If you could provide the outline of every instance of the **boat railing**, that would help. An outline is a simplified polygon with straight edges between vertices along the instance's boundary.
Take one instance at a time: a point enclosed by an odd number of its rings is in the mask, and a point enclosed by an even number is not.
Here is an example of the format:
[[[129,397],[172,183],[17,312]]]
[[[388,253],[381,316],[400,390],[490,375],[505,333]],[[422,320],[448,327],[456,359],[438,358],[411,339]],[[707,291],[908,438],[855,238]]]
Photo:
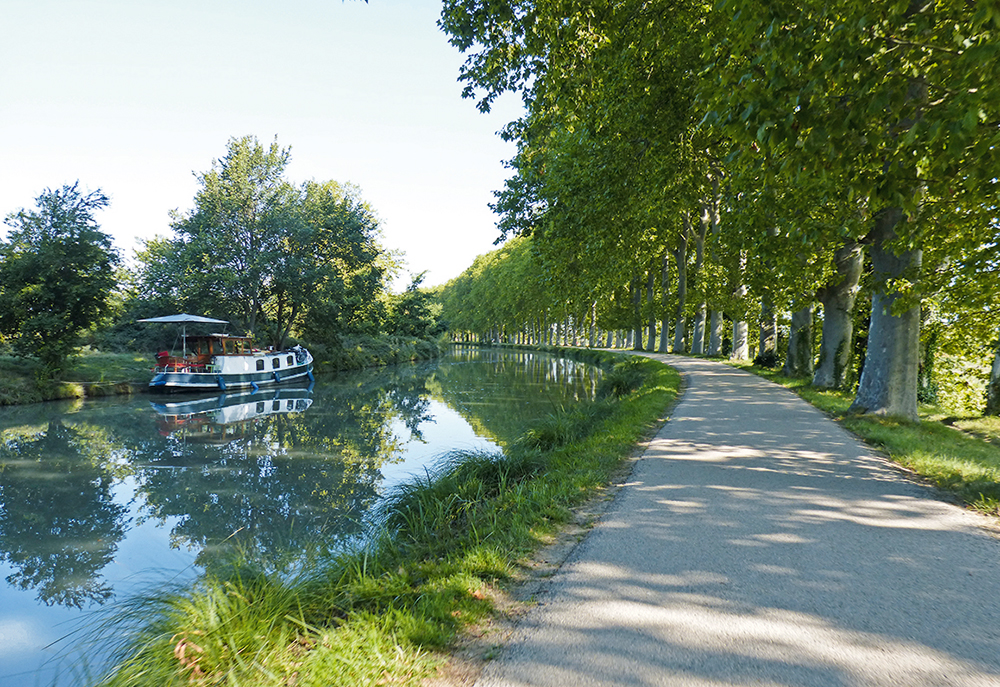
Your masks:
[[[154,373],[158,374],[167,373],[199,373],[214,372],[214,366],[199,362],[185,361],[171,361],[163,365],[158,365],[153,368]]]

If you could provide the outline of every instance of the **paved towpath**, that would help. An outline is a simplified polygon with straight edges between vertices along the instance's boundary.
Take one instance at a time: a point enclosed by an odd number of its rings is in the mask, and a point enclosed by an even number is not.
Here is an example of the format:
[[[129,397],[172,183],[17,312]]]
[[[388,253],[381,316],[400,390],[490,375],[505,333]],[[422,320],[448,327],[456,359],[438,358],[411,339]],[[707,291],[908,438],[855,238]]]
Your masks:
[[[477,687],[630,685],[711,686],[749,685],[935,687],[955,685],[1000,686],[1000,540],[983,529],[989,520],[938,500],[933,491],[912,482],[794,394],[761,379],[719,363],[671,356],[651,355],[677,367],[688,385],[670,420],[657,435],[608,511],[566,562],[516,632],[513,641],[481,675]]]

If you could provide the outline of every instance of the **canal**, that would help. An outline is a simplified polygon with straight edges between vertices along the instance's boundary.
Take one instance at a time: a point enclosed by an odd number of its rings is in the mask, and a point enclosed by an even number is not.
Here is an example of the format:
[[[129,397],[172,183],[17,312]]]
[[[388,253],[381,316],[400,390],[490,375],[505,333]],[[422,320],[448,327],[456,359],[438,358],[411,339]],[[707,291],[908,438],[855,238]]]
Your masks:
[[[0,409],[0,648],[0,687],[77,684],[101,673],[104,647],[86,643],[91,631],[135,595],[162,587],[183,585],[238,555],[259,555],[275,566],[294,565],[304,553],[350,546],[361,538],[380,499],[396,485],[431,470],[450,451],[475,448],[498,449],[516,438],[535,419],[593,397],[600,372],[592,366],[536,352],[459,348],[439,361],[320,378],[312,387],[285,387],[255,394],[212,396],[140,396],[40,404]]]

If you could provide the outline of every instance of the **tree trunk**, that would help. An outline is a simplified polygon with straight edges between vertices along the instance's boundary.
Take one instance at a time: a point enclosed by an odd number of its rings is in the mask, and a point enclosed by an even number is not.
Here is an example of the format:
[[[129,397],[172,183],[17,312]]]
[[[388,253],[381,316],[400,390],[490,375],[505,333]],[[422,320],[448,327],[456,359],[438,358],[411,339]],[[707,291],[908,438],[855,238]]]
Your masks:
[[[987,399],[986,408],[984,414],[993,416],[1000,415],[1000,339],[998,339],[995,355],[987,389]]]
[[[851,412],[901,417],[913,421],[918,420],[917,407],[917,378],[919,362],[920,307],[919,303],[896,315],[892,314],[892,306],[900,297],[890,282],[905,275],[912,281],[916,281],[922,258],[922,250],[915,248],[896,255],[888,245],[896,236],[895,227],[902,221],[903,215],[901,208],[890,208],[877,215],[872,233],[871,255],[873,274],[873,287],[871,319],[865,364],[856,397],[850,408]]]
[[[823,304],[823,324],[819,363],[813,378],[812,385],[818,388],[843,388],[847,383],[852,351],[853,327],[853,311],[864,260],[862,247],[853,241],[847,243],[835,252],[834,259],[836,274],[831,281],[817,292],[817,299]]]
[[[599,335],[598,329],[596,324],[597,310],[597,302],[595,299],[591,304],[588,343],[589,348],[594,348],[597,346],[597,342]]]
[[[675,261],[678,273],[676,320],[674,337],[672,349],[674,353],[684,353],[686,348],[685,312],[687,289],[687,243],[691,230],[689,218],[686,212],[683,217],[682,231],[678,239],[674,254]]]
[[[645,350],[651,352],[654,350],[654,344],[656,337],[656,320],[655,295],[655,271],[651,266],[647,273],[646,288],[646,298],[648,310],[647,327],[647,337]]]
[[[713,310],[710,312],[709,329],[709,340],[708,355],[713,356],[718,356],[722,355],[722,347],[724,320],[722,311]]]
[[[696,247],[696,256],[694,270],[696,283],[698,287],[699,300],[695,310],[695,317],[692,336],[691,351],[692,355],[703,355],[705,351],[705,332],[707,316],[707,301],[705,291],[705,283],[703,271],[705,237],[710,223],[710,218],[708,207],[704,205],[699,232],[695,235]]]
[[[782,372],[785,376],[794,377],[812,376],[814,369],[813,344],[813,325],[815,305],[810,302],[808,305],[793,313],[791,319],[791,323],[786,360]]]
[[[639,275],[635,275],[630,282],[630,292],[632,308],[632,328],[633,332],[632,349],[638,351],[642,351],[642,328],[641,305],[641,283]]]
[[[749,326],[745,320],[733,320],[733,344],[730,359],[738,361],[749,361]],[[746,298],[748,290],[746,285],[742,283],[746,267],[747,255],[746,251],[741,251],[738,266],[739,284],[734,291],[734,297],[741,302]],[[738,310],[743,311],[742,306]]]
[[[777,348],[778,340],[777,317],[770,295],[765,294],[762,298],[758,355],[759,363],[765,366],[772,367],[777,367]]]
[[[732,360],[744,361],[749,360],[749,327],[747,321],[737,321],[733,323],[733,348],[731,356]]]
[[[721,202],[720,187],[721,172],[714,167],[710,175],[713,194],[709,209],[710,226],[712,235],[717,237],[721,233],[720,216],[720,206]],[[710,311],[708,356],[720,356],[722,352],[724,319],[723,313],[714,308]],[[717,240],[713,242],[712,255],[713,262],[717,262],[717,255],[715,251]]]
[[[658,352],[667,354],[669,345],[668,295],[669,291],[669,251],[664,251],[662,258],[661,285],[661,298],[660,311],[661,315],[660,328],[660,336],[658,348]]]

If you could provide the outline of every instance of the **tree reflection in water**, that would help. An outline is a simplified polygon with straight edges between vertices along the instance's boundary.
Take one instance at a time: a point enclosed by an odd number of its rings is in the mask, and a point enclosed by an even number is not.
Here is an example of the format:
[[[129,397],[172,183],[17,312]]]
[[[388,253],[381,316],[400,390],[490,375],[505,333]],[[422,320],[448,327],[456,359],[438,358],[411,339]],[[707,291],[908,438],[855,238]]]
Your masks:
[[[366,515],[379,498],[383,465],[400,459],[406,443],[423,441],[433,398],[459,412],[478,434],[502,445],[516,438],[530,421],[559,407],[592,397],[598,374],[593,367],[536,353],[465,350],[448,362],[406,365],[326,380],[292,407],[275,399],[273,390],[251,398],[241,413],[229,412],[230,421],[217,412],[156,415],[147,396],[127,401],[87,402],[71,413],[57,416],[53,409],[0,413],[0,557],[15,570],[6,581],[15,588],[35,590],[41,602],[74,607],[107,600],[113,591],[102,575],[129,529],[147,519],[169,526],[171,545],[194,550],[196,563],[206,569],[227,564],[233,554],[249,555],[277,567],[296,562],[304,551],[330,549],[358,537]],[[126,484],[135,490],[115,500],[115,488]],[[231,401],[212,399],[215,408]],[[130,503],[138,520],[128,517]],[[54,416],[41,422],[38,414]]]
[[[58,604],[78,608],[90,602],[103,602],[111,596],[112,590],[98,575],[113,558],[126,529],[126,507],[113,501],[111,488],[115,478],[106,468],[110,448],[102,435],[85,428],[69,426],[54,418],[46,426],[3,432],[0,442],[0,556],[16,570],[5,579],[16,588],[37,590],[37,598],[47,605]]]

